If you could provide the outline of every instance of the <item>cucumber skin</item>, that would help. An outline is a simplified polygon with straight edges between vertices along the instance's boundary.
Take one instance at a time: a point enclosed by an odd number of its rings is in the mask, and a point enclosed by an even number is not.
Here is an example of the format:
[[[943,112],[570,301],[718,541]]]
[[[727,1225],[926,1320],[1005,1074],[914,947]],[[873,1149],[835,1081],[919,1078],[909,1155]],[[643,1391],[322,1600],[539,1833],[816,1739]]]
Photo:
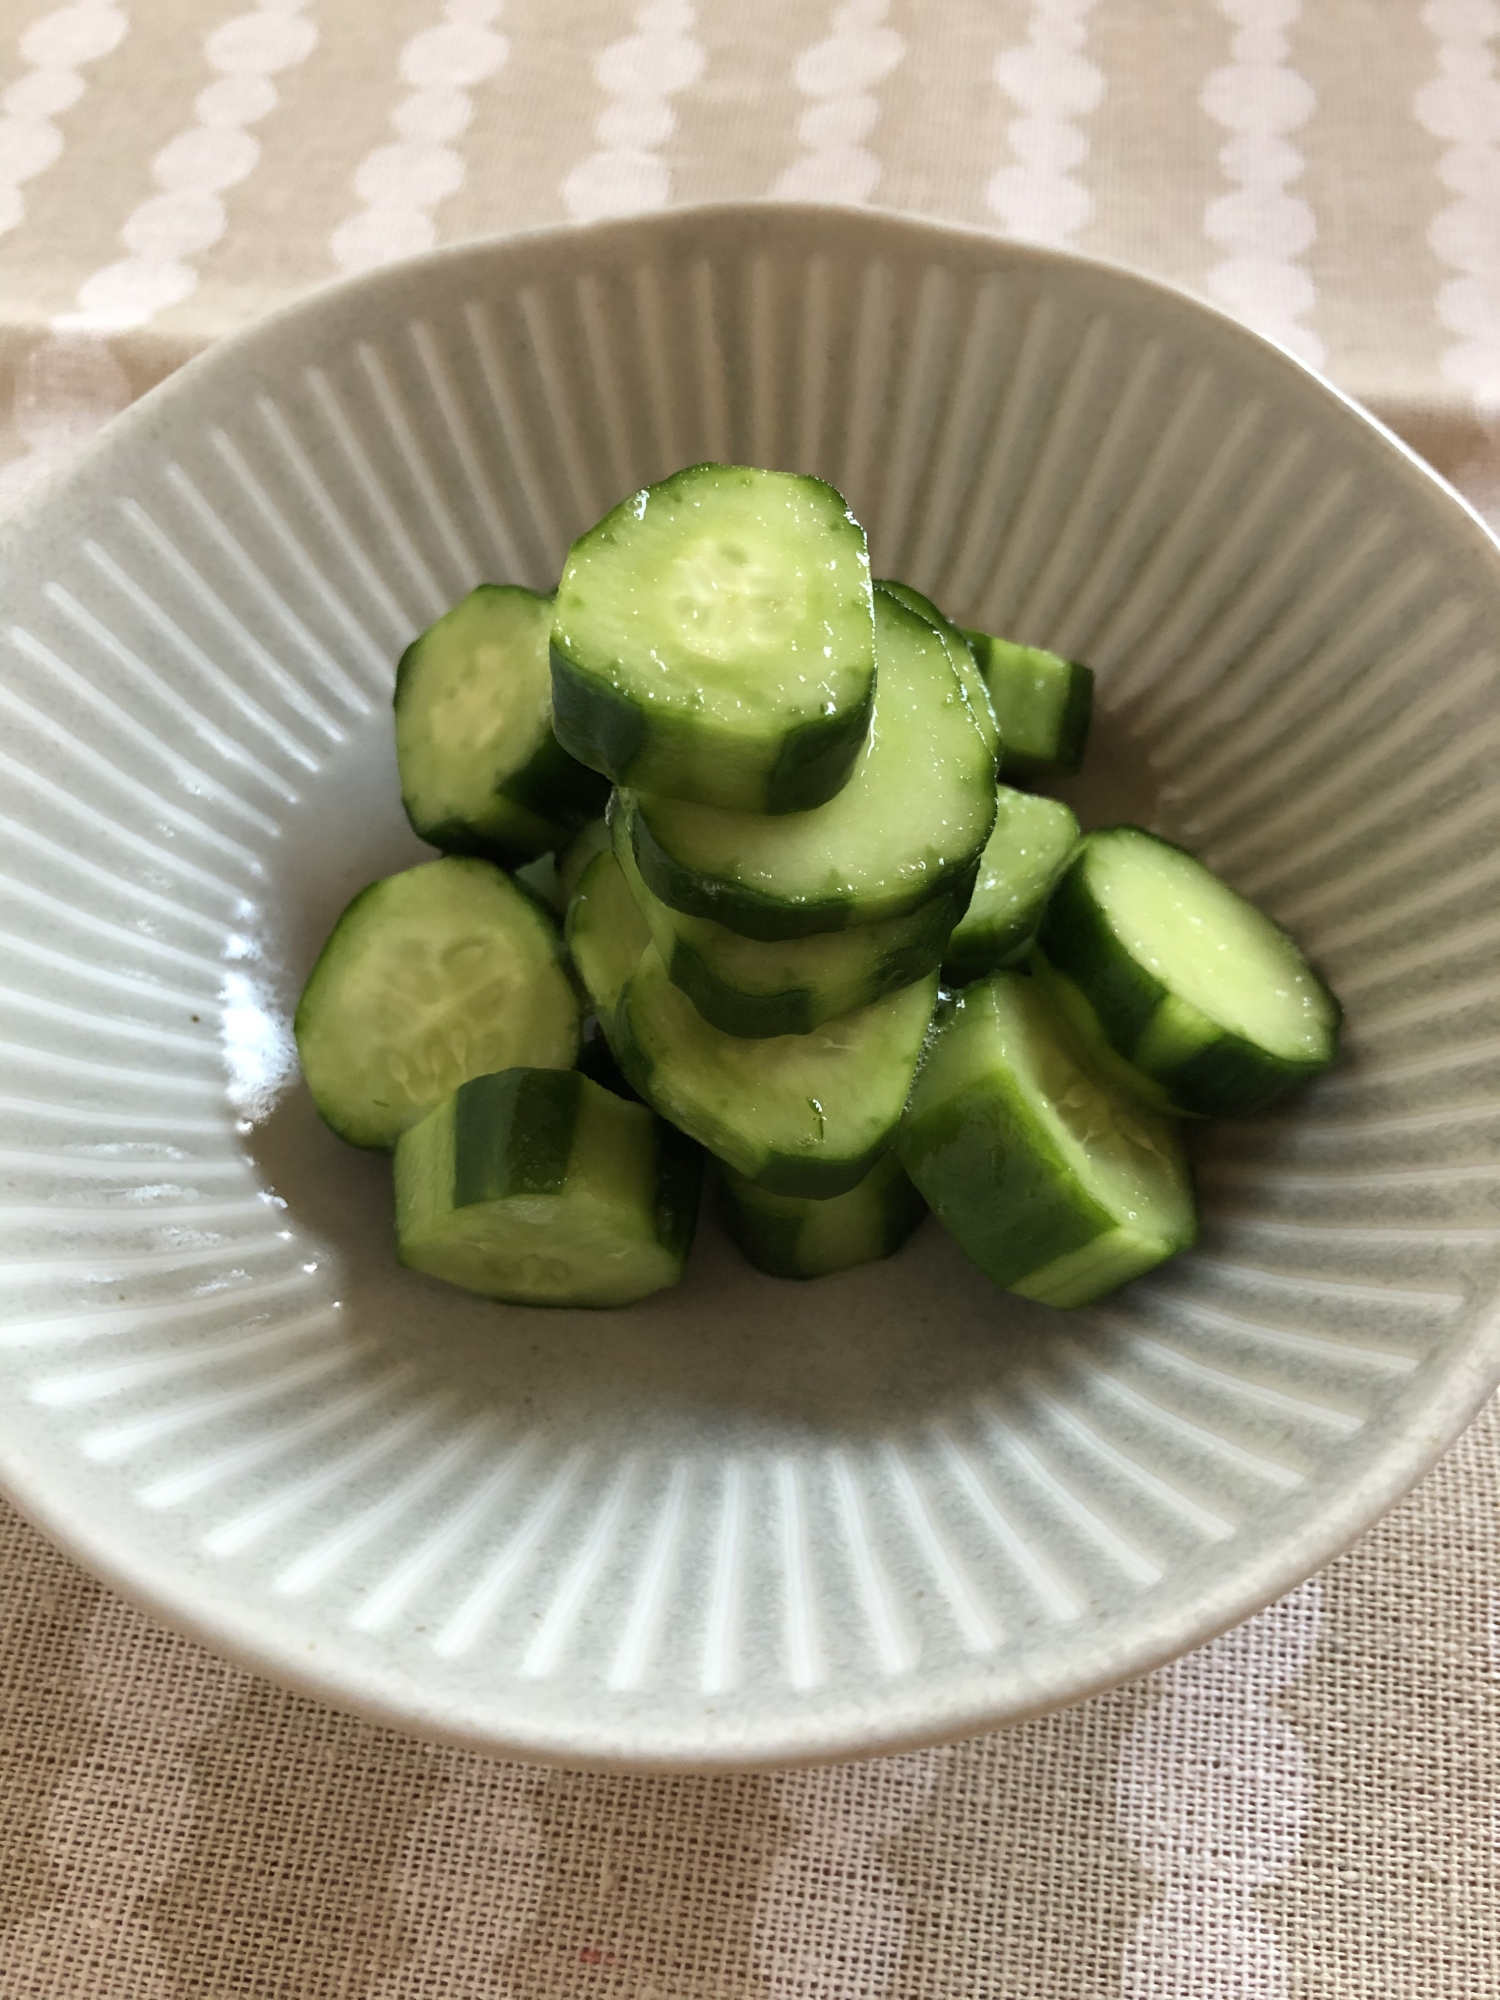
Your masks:
[[[565,836],[603,814],[610,790],[606,780],[563,750],[554,729],[550,741],[545,741],[528,765],[499,786],[501,796],[561,828]]]
[[[453,1110],[453,1207],[458,1208],[521,1194],[554,1194],[564,1187],[584,1080],[577,1070],[549,1072],[518,1067],[472,1079],[456,1091]]]
[[[845,1193],[857,1186],[895,1140],[894,1127],[863,1155],[856,1158],[814,1158],[772,1150],[757,1160],[743,1154],[740,1161],[726,1162],[769,1193],[824,1199]],[[655,1066],[636,1038],[630,1019],[628,984],[607,1032],[617,1061],[628,1082],[667,1124],[680,1131],[671,1113],[664,1109],[653,1089]]]
[[[1082,767],[1092,720],[1094,697],[1094,673],[1081,662],[1069,660],[1067,664],[1072,669],[1063,714],[1060,720],[1056,756],[1050,760],[1034,757],[1023,751],[1004,749],[1001,758],[1001,775],[1035,781],[1076,774]]]
[[[751,889],[697,873],[683,866],[656,841],[637,802],[630,807],[630,833],[638,868],[644,880],[660,900],[688,915],[706,917],[754,941],[778,942],[857,927],[856,905],[846,898],[829,898],[793,906]],[[971,899],[983,852],[983,843],[973,856],[897,908],[881,910],[880,919],[912,913],[938,901],[953,912],[950,930]]]
[[[720,1212],[726,1231],[755,1269],[775,1278],[806,1282],[891,1256],[907,1241],[928,1212],[926,1204],[905,1172],[897,1166],[890,1185],[879,1194],[878,1233],[872,1235],[871,1248],[865,1256],[817,1269],[808,1269],[802,1251],[803,1216],[797,1213],[774,1213],[738,1195],[730,1179],[720,1177]],[[877,1161],[871,1173],[880,1173],[882,1162]]]
[[[451,1107],[452,1209],[518,1197],[558,1195],[565,1191],[577,1120],[585,1092],[597,1086],[578,1071],[542,1071],[521,1067],[469,1080],[455,1092]],[[652,1216],[656,1242],[681,1264],[685,1261],[695,1235],[701,1196],[703,1152],[668,1122],[651,1113],[656,1148],[656,1169]],[[618,1310],[586,1301],[551,1301],[532,1299],[519,1300],[533,1309]],[[397,1221],[402,1213],[401,1160],[397,1157]],[[398,1262],[426,1271],[427,1265],[407,1262],[398,1233]]]
[[[981,1271],[1004,1290],[1063,1256],[1083,1248],[1115,1227],[1114,1217],[1080,1190],[1043,1126],[1006,1097],[972,1086],[925,1113],[915,1092],[897,1144],[903,1165],[931,1210]]]
[[[1037,935],[1038,948],[1053,969],[1069,980],[1089,1014],[1088,1033],[1094,1031],[1139,1081],[1136,1089],[1144,1102],[1196,1118],[1254,1115],[1329,1066],[1328,1061],[1290,1062],[1274,1056],[1174,998],[1165,983],[1154,978],[1119,943],[1087,887],[1085,872],[1088,849],[1085,841],[1054,888]],[[1152,1024],[1170,1003],[1202,1024],[1203,1044],[1174,1062],[1137,1061]],[[1333,1037],[1342,1019],[1342,1007],[1324,981],[1319,980],[1333,1008]],[[1189,850],[1156,834],[1151,838],[1196,860]],[[1142,831],[1134,828],[1105,828],[1097,832]]]
[[[749,1039],[767,1039],[789,1034],[806,1034],[833,1018],[815,1005],[816,996],[810,988],[798,988],[774,995],[747,994],[723,983],[691,943],[677,938],[667,969],[672,982],[686,993],[704,1019],[727,1034]],[[886,954],[867,994],[838,1011],[854,1011],[919,980],[937,967],[954,922],[954,903],[946,896],[930,905],[930,918],[908,944]]]
[[[554,730],[562,749],[573,759],[616,784],[652,788],[654,760],[671,745],[670,763],[677,771],[692,762],[693,724],[662,716],[652,729],[634,703],[568,658],[554,641],[551,646]],[[867,736],[874,703],[873,682],[862,702],[835,716],[810,718],[787,732],[768,771],[758,781],[747,776],[732,799],[721,789],[703,802],[772,816],[811,809],[833,798],[849,778]]]
[[[1065,664],[1071,669],[1068,689],[1058,729],[1056,753],[1053,758],[1040,758],[1005,743],[1002,747],[1000,767],[1001,777],[1035,780],[1076,774],[1083,762],[1092,719],[1095,683],[1093,670],[1081,662],[1065,658]],[[994,636],[975,629],[961,628],[987,686]]]

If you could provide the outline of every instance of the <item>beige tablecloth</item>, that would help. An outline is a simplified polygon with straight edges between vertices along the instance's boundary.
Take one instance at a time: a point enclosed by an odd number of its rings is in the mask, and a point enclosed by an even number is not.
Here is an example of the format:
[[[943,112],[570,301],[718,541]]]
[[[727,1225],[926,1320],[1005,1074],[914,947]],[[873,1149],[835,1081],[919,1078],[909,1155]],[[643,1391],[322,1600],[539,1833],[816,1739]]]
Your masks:
[[[942,1750],[811,1774],[720,1779],[598,1778],[503,1764],[406,1741],[260,1684],[149,1625],[0,1509],[0,1993],[7,2000],[458,2000],[627,1996],[629,2000],[1283,2000],[1483,2000],[1500,1993],[1500,1432],[1492,1412],[1400,1510],[1322,1576],[1237,1633],[1147,1681],[1029,1726]],[[1490,0],[749,0],[244,0],[20,1],[0,29],[0,486],[14,497],[146,387],[213,338],[328,277],[464,234],[687,201],[775,192],[911,208],[1124,260],[1211,296],[1320,363],[1486,506],[1500,500],[1500,9]]]

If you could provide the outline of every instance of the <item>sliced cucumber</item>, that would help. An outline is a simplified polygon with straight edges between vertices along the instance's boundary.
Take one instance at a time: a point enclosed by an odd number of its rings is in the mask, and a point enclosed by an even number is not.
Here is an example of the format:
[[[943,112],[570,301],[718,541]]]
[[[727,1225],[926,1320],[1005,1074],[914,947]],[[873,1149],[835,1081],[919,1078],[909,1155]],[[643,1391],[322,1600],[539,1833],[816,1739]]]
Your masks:
[[[650,795],[624,793],[638,866],[652,892],[674,908],[762,941],[796,938],[906,916],[940,895],[966,903],[996,811],[993,762],[938,633],[882,590],[874,595],[879,688],[869,739],[850,780],[837,797],[814,811],[769,818]]]
[[[1076,772],[1082,763],[1092,716],[1094,681],[1092,669],[1041,648],[1023,646],[983,632],[965,629],[964,633],[990,693],[1003,744],[1001,771],[1003,776],[1025,778]]]
[[[810,1280],[890,1256],[907,1240],[928,1210],[893,1150],[883,1155],[859,1183],[844,1194],[823,1201],[772,1193],[728,1169],[723,1169],[723,1213],[728,1232],[754,1267],[774,1277]]]
[[[1018,972],[1002,972],[955,995],[941,1012],[903,1124],[899,1148],[906,1170],[940,1220],[974,1262],[1000,1287],[1064,1308],[1087,1304],[1192,1243],[1197,1229],[1191,1182],[1173,1121],[1157,1115],[1087,1066],[1035,981]]]
[[[551,599],[512,585],[480,585],[408,647],[398,667],[394,699],[396,746],[404,807],[418,836],[447,851],[479,854],[508,863],[529,860],[559,845],[579,822],[602,811],[607,788],[598,776],[568,755],[557,742],[552,727],[550,664]]]
[[[611,1031],[622,991],[651,941],[651,934],[612,852],[599,853],[585,868],[568,906],[564,935],[576,970],[606,1034]]]
[[[485,1296],[530,1305],[620,1307],[679,1282],[693,1235],[702,1160],[696,1148],[642,1105],[627,1102],[578,1073],[520,1067],[471,1079],[399,1138],[394,1158],[398,1251],[401,1263]]]
[[[963,985],[1018,961],[1030,948],[1051,890],[1079,839],[1078,821],[1070,809],[1058,801],[1001,786],[998,791],[997,821],[982,856],[973,896],[966,913],[954,929],[943,958],[944,981],[952,985]]]
[[[698,465],[632,495],[572,546],[558,587],[553,632],[553,698],[559,739],[577,758],[620,783],[743,812],[786,813],[818,806],[842,788],[866,738],[873,692],[872,598],[864,533],[834,489],[813,477],[734,466]]]
[[[615,854],[669,974],[709,1023],[730,1035],[759,1038],[808,1033],[823,1022],[863,1007],[924,977],[940,963],[956,913],[951,897],[935,898],[910,915],[842,931],[775,942],[748,939],[706,918],[689,916],[663,903],[646,885],[636,864],[626,809],[615,805],[611,813]]]
[[[620,1069],[598,1017],[590,1014],[584,1021],[581,1047],[576,1067],[580,1073],[599,1085],[632,1102],[642,1101]]]
[[[1183,850],[1136,827],[1116,827],[1088,834],[1052,893],[1037,938],[1048,963],[1082,997],[1107,1045],[1177,1110],[1198,1116],[1228,1116],[1255,1111],[1334,1061],[1341,1009],[1287,934]]]
[[[966,635],[926,596],[909,585],[890,579],[876,581],[875,588],[886,592],[933,627],[942,638],[952,664],[963,685],[976,720],[993,760],[999,761],[1002,746],[1001,731],[991,698]]]
[[[603,816],[585,824],[556,858],[556,869],[558,893],[565,911],[587,866],[599,854],[611,847],[610,829]]]
[[[746,1177],[773,1191],[825,1200],[854,1186],[893,1141],[936,998],[937,975],[803,1035],[751,1040],[724,1034],[707,1023],[668,975],[654,946],[649,946],[623,989],[609,1029],[623,1072],[650,1105]]]
[[[333,1129],[353,1144],[382,1149],[469,1078],[515,1065],[568,1069],[578,1050],[580,1009],[563,964],[558,930],[538,904],[497,867],[478,858],[448,856],[379,881],[358,895],[340,917],[304,987],[294,1023],[301,1064],[319,1111]]]

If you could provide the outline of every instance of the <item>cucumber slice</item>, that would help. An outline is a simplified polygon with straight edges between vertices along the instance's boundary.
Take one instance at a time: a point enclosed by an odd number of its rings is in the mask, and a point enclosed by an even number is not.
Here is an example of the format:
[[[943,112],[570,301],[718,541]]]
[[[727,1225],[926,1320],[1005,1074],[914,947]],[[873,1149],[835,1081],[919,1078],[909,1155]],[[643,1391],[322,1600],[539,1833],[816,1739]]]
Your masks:
[[[1228,1116],[1256,1111],[1335,1060],[1340,1006],[1286,933],[1181,848],[1128,825],[1088,834],[1052,894],[1037,937],[1047,961],[1083,997],[1109,1047],[1181,1112],[1202,1116]]]
[[[966,903],[996,812],[993,762],[938,633],[882,590],[874,595],[879,690],[868,742],[848,783],[837,797],[814,811],[770,819],[648,794],[624,793],[637,861],[646,884],[669,906],[764,942],[797,938],[906,916],[940,895]]]
[[[630,496],[572,546],[558,588],[552,637],[553,697],[559,739],[577,758],[621,783],[743,812],[787,814],[820,805],[843,787],[867,735],[873,691],[872,597],[864,532],[833,487],[805,475],[709,464],[692,467]]]
[[[449,856],[391,876],[362,891],[341,915],[303,989],[294,1023],[303,1071],[322,1117],[341,1137],[361,1147],[390,1148],[399,1134],[471,1077],[518,1064],[567,1070],[576,1059],[581,1011],[563,965],[558,931],[543,909],[500,869],[478,858]]]
[[[621,994],[651,941],[651,934],[612,852],[606,851],[596,856],[584,871],[568,907],[565,934],[570,954],[595,1012],[607,1035],[612,1029]]]
[[[1175,1126],[1086,1065],[1035,981],[1013,970],[967,988],[944,1004],[898,1142],[904,1166],[929,1205],[971,1259],[999,1286],[1061,1308],[1088,1304],[1193,1242],[1197,1228],[1191,1184]]]
[[[1077,843],[1080,825],[1070,809],[1058,801],[1000,786],[995,826],[982,856],[972,901],[952,934],[942,960],[945,982],[961,986],[1020,960],[1032,943],[1050,892]]]
[[[552,600],[514,585],[480,585],[410,645],[398,665],[394,701],[397,757],[405,811],[418,836],[447,851],[478,854],[510,864],[535,858],[564,841],[570,828],[603,809],[607,786],[560,747],[553,733],[549,652]]]
[[[565,912],[589,863],[599,854],[611,847],[610,830],[603,816],[585,824],[556,858],[556,886],[561,908]]]
[[[689,916],[666,905],[647,887],[636,864],[626,809],[612,805],[613,851],[673,983],[687,993],[704,1019],[727,1034],[757,1038],[807,1033],[825,1021],[867,1005],[922,978],[940,963],[956,915],[952,898],[938,897],[908,916],[843,931],[777,942],[750,940],[706,918]]]
[[[875,588],[886,592],[933,627],[943,640],[949,658],[963,685],[977,724],[993,759],[998,761],[1002,746],[1001,731],[992,701],[972,650],[963,632],[926,596],[909,585],[890,579],[876,581]]]
[[[627,1102],[576,1072],[519,1067],[471,1079],[400,1137],[394,1159],[398,1252],[401,1263],[487,1297],[530,1305],[618,1307],[679,1282],[694,1232],[702,1160],[696,1148],[641,1105]]]
[[[754,1268],[776,1277],[807,1281],[890,1256],[907,1240],[928,1210],[893,1150],[884,1154],[855,1188],[825,1201],[772,1193],[728,1169],[723,1170],[723,1211],[726,1228]]]
[[[649,945],[622,990],[609,1030],[622,1070],[649,1104],[735,1169],[769,1190],[824,1200],[853,1188],[893,1141],[937,995],[937,975],[805,1034],[755,1040],[726,1035],[703,1020],[686,995],[672,983],[655,947]]]
[[[620,1069],[597,1016],[591,1015],[584,1020],[581,1047],[576,1067],[582,1075],[629,1101],[638,1103],[642,1101]]]
[[[1091,668],[1041,648],[1023,646],[967,627],[964,632],[991,696],[1003,744],[1000,772],[1006,777],[1032,778],[1077,772],[1083,760],[1093,709],[1094,677]]]

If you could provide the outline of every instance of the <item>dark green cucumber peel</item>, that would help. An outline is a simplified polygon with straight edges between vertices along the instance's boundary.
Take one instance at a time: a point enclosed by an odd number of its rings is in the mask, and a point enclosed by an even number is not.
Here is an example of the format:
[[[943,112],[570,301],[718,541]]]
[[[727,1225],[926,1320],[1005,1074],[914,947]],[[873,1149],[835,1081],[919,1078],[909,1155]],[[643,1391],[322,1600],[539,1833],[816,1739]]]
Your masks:
[[[905,1167],[933,1211],[974,1263],[998,1286],[1060,1307],[1087,1304],[1191,1244],[1197,1231],[1190,1181],[1172,1121],[1153,1114],[1085,1062],[1036,982],[1012,970],[949,997],[940,1010],[897,1143]]]
[[[721,1211],[726,1229],[753,1267],[772,1277],[807,1281],[889,1257],[907,1241],[928,1211],[925,1204],[893,1150],[882,1156],[858,1185],[841,1195],[824,1200],[774,1194],[726,1168],[720,1172]]]
[[[1024,646],[975,629],[961,628],[989,691],[1002,736],[1001,774],[1008,778],[1035,778],[1074,774],[1082,765],[1092,718],[1095,682],[1092,668],[1041,648]]]
[[[939,963],[954,924],[954,902],[940,897],[906,918],[802,939],[767,943],[749,940],[706,919],[688,916],[657,899],[639,874],[630,837],[629,814],[616,791],[608,814],[615,854],[674,984],[686,992],[706,1021],[729,1035],[760,1039],[808,1033],[826,1021],[869,1004],[928,975]]]
[[[1287,933],[1210,874],[1187,850],[1135,827],[1100,829],[1085,839],[1054,890],[1038,933],[1038,948],[1059,982],[1067,1010],[1088,1041],[1099,1038],[1137,1082],[1142,1101],[1167,1104],[1183,1115],[1202,1117],[1247,1115],[1263,1109],[1291,1089],[1326,1069],[1334,1059],[1342,1009]],[[1090,886],[1092,858],[1103,844],[1124,839],[1182,858],[1188,894],[1196,877],[1212,899],[1205,911],[1203,952],[1214,951],[1213,906],[1226,907],[1263,934],[1265,950],[1242,958],[1240,980],[1303,985],[1312,1026],[1304,1053],[1274,1049],[1203,1010],[1173,987],[1190,969],[1126,944]]]
[[[874,710],[874,678],[864,698],[835,715],[811,718],[787,733],[766,780],[764,813],[779,816],[815,808],[833,798],[846,783],[867,737]]]
[[[648,721],[637,706],[598,677],[584,672],[559,648],[554,637],[550,645],[554,729],[572,756],[606,778],[622,783],[627,782],[648,741]]]
[[[745,812],[784,813],[811,809],[835,795],[849,775],[867,734],[873,697],[872,598],[864,533],[834,489],[805,475],[703,463],[630,496],[572,546],[559,584],[551,643],[554,716],[559,739],[572,755],[616,781]]]
[[[670,982],[655,946],[649,945],[622,989],[606,1028],[622,1070],[647,1103],[722,1160],[768,1191],[824,1200],[854,1187],[893,1142],[937,993],[936,976],[806,1035],[755,1042],[723,1034],[703,1020],[686,995]]]
[[[958,987],[1020,962],[1030,949],[1050,894],[1079,838],[1077,817],[1062,802],[1000,786],[995,827],[983,853],[972,902],[952,932],[942,960],[945,983]]]
[[[395,1156],[398,1256],[404,1264],[486,1296],[534,1306],[614,1307],[677,1283],[695,1230],[702,1160],[697,1148],[639,1103],[627,1103],[578,1073],[517,1068],[472,1079],[401,1137]]]
[[[407,647],[398,665],[393,703],[404,809],[417,836],[446,852],[474,855],[510,866],[533,860],[565,839],[572,827],[602,811],[608,785],[561,749],[551,726],[547,646],[552,600],[515,585],[480,585]],[[449,717],[455,708],[464,712],[465,725],[455,742]]]
[[[679,937],[674,943],[668,969],[671,980],[687,994],[704,1018],[722,1031],[740,1038],[761,1039],[809,1033],[837,1015],[821,1005],[818,993],[805,987],[768,995],[743,992],[725,984],[687,939]],[[924,927],[882,955],[863,995],[852,1006],[863,1006],[919,981],[935,968],[952,928],[953,904],[945,898],[919,913]]]

